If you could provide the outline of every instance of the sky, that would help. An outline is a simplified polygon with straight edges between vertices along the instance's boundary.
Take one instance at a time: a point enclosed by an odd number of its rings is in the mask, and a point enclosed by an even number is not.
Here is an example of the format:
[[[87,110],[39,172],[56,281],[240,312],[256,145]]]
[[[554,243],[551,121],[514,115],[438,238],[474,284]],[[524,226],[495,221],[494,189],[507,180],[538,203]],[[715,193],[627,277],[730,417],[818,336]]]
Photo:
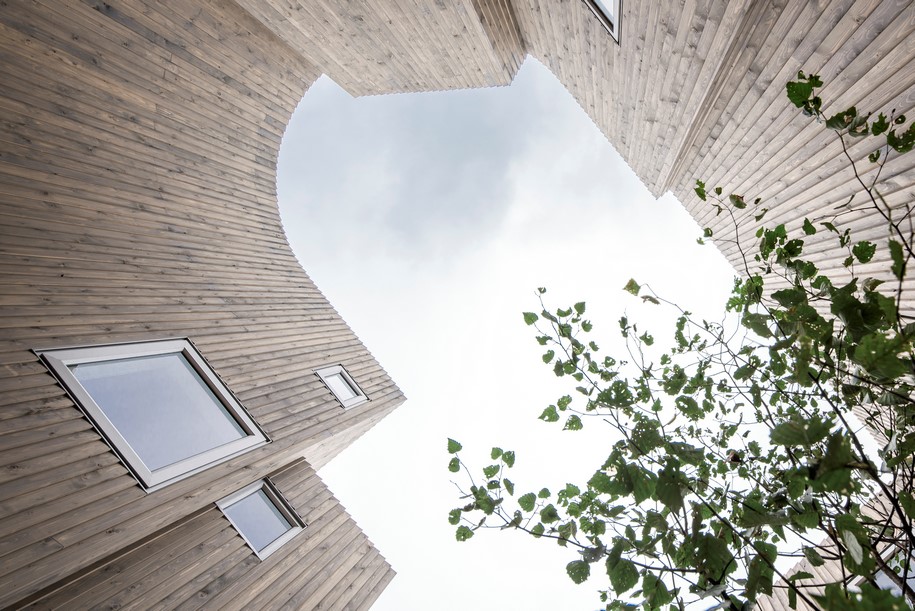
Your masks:
[[[319,472],[330,488],[398,573],[372,609],[376,611],[523,609],[527,611],[598,610],[599,577],[576,586],[565,574],[565,565],[577,557],[572,551],[513,532],[483,531],[466,543],[457,543],[446,514],[461,503],[447,466],[446,438],[463,443],[462,459],[480,468],[486,465],[491,446],[516,450],[517,464],[509,475],[520,492],[586,481],[607,456],[611,442],[598,422],[588,422],[582,432],[565,432],[536,418],[546,406],[572,390],[542,363],[533,331],[522,322],[522,311],[540,310],[534,290],[543,285],[552,309],[585,300],[599,345],[613,346],[619,316],[643,322],[660,342],[672,334],[672,317],[621,290],[631,277],[699,314],[718,319],[735,273],[715,247],[695,244],[701,230],[670,193],[656,200],[549,70],[529,57],[511,87],[353,98],[324,76],[307,91],[285,134],[277,170],[280,211],[289,241],[302,266],[408,397],[408,401]]]

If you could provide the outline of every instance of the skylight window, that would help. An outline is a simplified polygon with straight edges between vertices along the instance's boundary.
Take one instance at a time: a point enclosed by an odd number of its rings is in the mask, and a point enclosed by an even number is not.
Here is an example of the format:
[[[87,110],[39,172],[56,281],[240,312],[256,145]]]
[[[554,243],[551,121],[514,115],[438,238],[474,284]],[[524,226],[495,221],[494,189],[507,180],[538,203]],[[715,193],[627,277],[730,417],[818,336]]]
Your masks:
[[[261,559],[265,558],[290,540],[303,529],[305,525],[298,516],[268,480],[261,480],[221,500],[217,504],[239,533]]]
[[[621,0],[583,0],[593,13],[618,44],[620,39],[619,35],[621,11]]]
[[[334,366],[321,369],[315,372],[322,380],[331,392],[341,404],[345,408],[353,407],[369,400],[365,394],[342,366],[336,365]]]
[[[163,341],[41,351],[39,355],[139,481],[147,489],[158,488],[267,442],[265,435],[188,340]]]

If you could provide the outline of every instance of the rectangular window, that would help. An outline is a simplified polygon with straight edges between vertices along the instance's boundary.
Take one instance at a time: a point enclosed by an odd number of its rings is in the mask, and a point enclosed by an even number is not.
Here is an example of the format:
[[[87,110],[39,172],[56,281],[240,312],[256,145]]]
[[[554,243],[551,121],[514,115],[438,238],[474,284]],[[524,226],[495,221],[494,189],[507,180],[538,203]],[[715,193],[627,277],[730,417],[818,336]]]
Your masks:
[[[346,408],[354,407],[368,400],[368,398],[342,366],[337,365],[315,371],[339,402]]]
[[[305,525],[298,516],[268,480],[261,480],[221,500],[217,504],[239,533],[261,559],[265,558],[287,542],[303,529]]]
[[[620,40],[620,34],[621,0],[583,0],[595,16],[607,30],[618,44]]]
[[[268,439],[188,339],[163,341],[40,351],[39,355],[146,489],[157,488],[265,443]]]

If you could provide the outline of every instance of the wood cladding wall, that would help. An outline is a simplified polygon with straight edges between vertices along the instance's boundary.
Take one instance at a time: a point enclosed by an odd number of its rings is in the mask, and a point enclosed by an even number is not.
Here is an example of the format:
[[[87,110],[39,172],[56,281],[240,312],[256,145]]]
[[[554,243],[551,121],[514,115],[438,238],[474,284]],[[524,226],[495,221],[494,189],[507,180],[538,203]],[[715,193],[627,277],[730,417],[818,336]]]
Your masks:
[[[445,1],[385,0],[354,0],[346,2],[315,2],[311,0],[236,0],[242,6],[302,55],[310,60],[353,96],[509,85],[524,55],[509,0],[453,0]]]
[[[909,0],[740,0],[624,1],[617,45],[580,0],[349,0],[178,0],[162,3],[139,0],[4,0],[0,16],[0,506],[0,607],[40,594],[50,601],[77,587],[118,599],[119,592],[98,584],[98,574],[132,574],[166,556],[175,531],[196,537],[206,554],[188,557],[181,588],[162,606],[228,604],[258,570],[212,510],[213,501],[304,456],[318,468],[399,404],[404,396],[297,264],[287,244],[275,204],[275,161],[287,120],[309,84],[324,72],[354,95],[506,85],[528,53],[548,66],[655,195],[672,189],[701,225],[712,226],[718,246],[740,270],[733,232],[691,193],[695,178],[767,202],[767,223],[830,219],[856,190],[838,143],[788,105],[783,86],[799,69],[822,74],[830,107],[909,112],[915,104],[915,15]],[[145,494],[31,350],[35,349],[189,336],[274,442],[151,494]],[[390,571],[342,516],[306,562],[267,571],[296,604],[333,595],[327,606],[365,608],[390,577]],[[372,401],[344,412],[312,371],[336,362],[344,365]],[[886,166],[884,196],[896,207],[913,198],[912,156]],[[842,218],[860,240],[883,238],[874,214],[850,211]],[[844,254],[823,240],[810,245],[820,267],[840,274]],[[173,594],[152,576],[136,606]],[[280,601],[260,591],[249,602],[270,606]],[[310,594],[297,576],[322,575]],[[856,143],[849,155],[863,164],[869,149]],[[351,550],[327,566],[327,549]],[[876,260],[857,271],[868,275],[883,262]]]
[[[211,503],[304,455],[319,467],[403,400],[403,395],[302,270],[286,242],[275,201],[275,163],[286,121],[319,70],[236,4],[215,0],[151,3],[128,0],[52,2],[10,0],[0,13],[0,368],[0,608],[17,602],[89,566],[117,555],[117,581],[93,584],[85,596],[123,600],[115,587],[171,552],[175,532],[188,533],[197,543],[181,552],[189,564],[157,567],[143,577],[144,596],[125,606],[171,605],[186,593],[185,606],[234,604],[252,593],[225,595],[260,575],[279,587],[250,599],[268,606],[288,595],[292,601],[327,601],[328,608],[366,607],[391,576],[390,568],[370,547],[336,502],[316,483],[304,484],[323,504],[310,534],[289,549],[288,572],[254,564]],[[273,442],[147,495],[33,353],[33,349],[189,336]],[[345,412],[312,370],[316,367],[342,363],[371,400]],[[166,585],[185,578],[180,592]],[[151,542],[124,553],[142,540]]]
[[[863,111],[911,113],[915,100],[915,9],[909,0],[694,0],[678,2],[623,2],[620,45],[603,30],[580,0],[513,0],[528,52],[548,66],[655,195],[672,190],[701,226],[713,228],[716,244],[739,272],[745,271],[732,226],[692,192],[697,178],[754,200],[757,196],[770,211],[762,223],[798,229],[806,216],[813,222],[831,220],[840,212],[843,225],[852,229],[855,238],[885,243],[881,219],[872,210],[848,212],[866,205],[860,194],[849,203],[858,183],[835,135],[801,115],[787,100],[784,85],[801,71],[823,75],[827,114],[855,105]],[[882,172],[883,193],[899,219],[915,191],[915,156],[891,161]],[[808,252],[820,267],[841,281],[846,275],[841,263],[848,254],[829,239],[810,240]],[[854,142],[849,151],[866,181],[875,168],[866,159],[875,144]],[[743,245],[752,245],[757,224],[748,214],[740,236]],[[885,248],[882,257],[856,271],[873,276],[888,265]],[[915,288],[915,278],[907,279],[909,289]],[[907,304],[908,313],[915,313],[915,306]]]
[[[269,476],[273,483],[308,526],[291,542],[261,562],[215,505],[205,507],[156,534],[35,595],[23,608],[34,609],[191,609],[210,608],[243,610],[272,608],[317,609],[366,608],[394,576],[392,570],[305,461],[300,460]]]

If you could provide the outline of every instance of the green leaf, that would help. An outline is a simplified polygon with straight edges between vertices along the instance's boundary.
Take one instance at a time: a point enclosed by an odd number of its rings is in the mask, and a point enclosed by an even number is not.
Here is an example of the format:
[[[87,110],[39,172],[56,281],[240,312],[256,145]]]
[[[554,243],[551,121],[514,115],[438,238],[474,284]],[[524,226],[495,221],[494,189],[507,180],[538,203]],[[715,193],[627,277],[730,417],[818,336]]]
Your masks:
[[[636,423],[632,430],[632,444],[640,455],[644,455],[661,446],[664,440],[659,430],[659,425],[657,422],[643,418]]]
[[[747,205],[743,197],[735,194],[730,194],[729,199],[730,203],[737,209],[745,209]]]
[[[697,195],[702,201],[706,201],[707,197],[705,187],[705,183],[697,179],[696,182],[696,186],[694,190]]]
[[[773,444],[785,446],[810,446],[826,438],[832,428],[832,422],[824,421],[817,416],[809,418],[799,418],[781,423],[772,428],[770,432],[770,439]]]
[[[741,322],[744,326],[748,328],[761,337],[767,338],[772,337],[772,333],[769,328],[769,324],[771,321],[771,317],[765,314],[748,312],[743,315]]]
[[[448,466],[448,470],[453,473],[460,471],[460,463],[459,459],[455,457],[450,460]]]
[[[855,517],[850,514],[842,514],[835,518],[834,523],[847,552],[843,558],[845,566],[855,574],[865,576],[869,576],[876,567],[876,563],[869,549],[869,538],[867,533]]]
[[[894,151],[901,153],[905,153],[909,152],[915,148],[915,122],[905,131],[898,133],[894,130],[890,130],[887,135],[887,143]]]
[[[895,240],[889,240],[889,247],[891,256],[893,263],[891,269],[893,274],[898,280],[902,280],[905,272],[905,261],[901,244]]]
[[[563,428],[563,430],[576,431],[580,430],[584,427],[581,418],[576,415],[571,415],[568,419]]]
[[[462,445],[458,442],[452,439],[448,438],[448,452],[452,454],[456,453],[462,449]]]
[[[540,518],[543,523],[550,523],[555,522],[559,520],[559,515],[555,507],[551,504],[549,504],[540,511]]]
[[[674,594],[670,592],[665,583],[650,572],[646,572],[643,577],[642,582],[642,592],[649,609],[660,609],[665,605],[669,604],[674,598]]]
[[[647,499],[651,498],[655,491],[656,487],[656,480],[652,472],[644,470],[635,464],[629,464],[627,468],[628,475],[631,481],[634,502],[638,504]]]
[[[622,558],[612,562],[612,558],[608,557],[606,563],[608,575],[610,579],[611,586],[616,594],[620,595],[630,590],[638,584],[639,578],[639,572],[636,566],[630,561]]]
[[[474,495],[476,508],[481,509],[486,515],[490,515],[495,511],[496,504],[493,498],[488,495],[484,489],[478,488],[478,493]]]
[[[544,363],[550,363],[554,357],[555,356],[555,352],[553,350],[549,350],[541,356]]]
[[[803,547],[803,553],[805,557],[810,563],[813,567],[817,567],[825,565],[825,561],[822,557],[814,548],[810,547]]]
[[[551,405],[543,411],[539,418],[547,422],[555,422],[559,420],[559,416],[556,410],[555,406]]]
[[[816,229],[813,225],[809,220],[805,217],[803,225],[803,230],[806,235],[813,235],[816,233]]]
[[[808,510],[801,513],[797,513],[792,516],[792,521],[800,527],[809,528],[816,528],[819,524],[819,513],[815,510]]]
[[[852,251],[855,257],[862,263],[866,263],[870,261],[876,252],[876,245],[868,241],[863,241],[858,243],[853,247]]]
[[[587,580],[590,574],[590,564],[582,560],[576,560],[567,564],[566,569],[567,573],[574,583],[580,584]]]
[[[531,533],[535,538],[539,538],[545,531],[543,524],[539,523],[531,528]]]
[[[551,494],[548,488],[543,488],[538,492],[538,497],[541,499],[545,499],[549,498]]]
[[[813,85],[809,82],[789,81],[786,86],[787,95],[790,101],[797,107],[802,108],[812,94],[814,89]]]
[[[529,326],[534,324],[539,318],[537,314],[530,312],[524,312],[523,314],[524,322]]]
[[[505,488],[509,495],[512,496],[514,495],[514,484],[509,479],[505,478],[502,480]]]
[[[890,339],[881,333],[871,333],[862,338],[855,350],[852,360],[860,365],[870,373],[880,378],[890,380],[898,378],[908,372],[909,368],[905,362],[897,356],[902,349],[899,336]]]
[[[670,452],[678,457],[682,462],[696,466],[698,466],[705,461],[705,455],[702,449],[683,442],[671,442],[666,445]]]
[[[672,512],[678,512],[684,507],[684,499],[681,487],[681,475],[678,468],[669,460],[664,469],[660,472],[656,486],[656,495],[658,500]]]
[[[502,455],[502,460],[505,465],[510,468],[514,467],[515,461],[515,451],[504,451]]]
[[[900,505],[905,513],[910,519],[915,517],[915,497],[910,492],[904,491],[900,491],[898,494]]]
[[[600,471],[597,471],[588,482],[589,486],[599,493],[605,494],[609,494],[613,492],[614,488],[613,480],[606,474]]]
[[[490,479],[494,477],[499,471],[500,467],[497,465],[491,465],[484,468],[483,472],[486,479]]]
[[[909,611],[910,608],[902,597],[894,594],[890,591],[876,588],[868,583],[861,584],[859,593],[846,592],[841,583],[834,583],[826,586],[823,595],[813,595],[813,599],[819,604],[820,608],[830,611]]]
[[[502,449],[497,447],[493,447],[491,451],[491,459],[493,460],[497,460],[502,455],[503,451]]]
[[[877,120],[873,122],[871,128],[871,132],[873,136],[878,136],[886,132],[889,128],[889,123],[884,113],[880,113]]]
[[[868,160],[873,163],[876,163],[880,158],[881,152],[879,149],[872,152],[868,155]]]
[[[456,534],[456,541],[462,542],[467,540],[473,537],[474,533],[471,529],[466,526],[462,526],[457,527]]]
[[[698,420],[702,414],[698,403],[694,398],[687,395],[681,395],[675,398],[675,405],[680,413],[685,415],[692,420]]]
[[[641,287],[634,279],[630,279],[623,288],[626,291],[630,293],[637,297]]]
[[[518,503],[522,510],[528,512],[533,511],[536,501],[536,496],[532,493],[526,493],[518,498]]]
[[[793,287],[789,289],[784,289],[773,292],[771,296],[783,307],[788,308],[795,307],[807,301],[807,296],[805,290],[801,287]]]
[[[449,512],[449,524],[453,525],[457,525],[460,521],[462,510],[458,508],[459,509],[454,509]]]
[[[840,131],[851,127],[857,116],[857,111],[855,107],[851,107],[848,109],[838,113],[828,118],[825,124],[827,128]]]
[[[757,554],[751,561],[748,568],[748,573],[746,589],[747,598],[751,600],[755,600],[758,594],[771,594],[774,575],[774,571],[771,566],[766,560],[766,556],[762,554]]]
[[[581,316],[585,312],[586,306],[585,302],[583,300],[582,302],[578,302],[573,305],[574,309],[577,315]]]
[[[835,431],[828,439],[825,453],[816,467],[816,474],[811,484],[815,491],[837,492],[845,494],[849,491],[851,471],[847,466],[853,459],[849,437],[841,431]]]

